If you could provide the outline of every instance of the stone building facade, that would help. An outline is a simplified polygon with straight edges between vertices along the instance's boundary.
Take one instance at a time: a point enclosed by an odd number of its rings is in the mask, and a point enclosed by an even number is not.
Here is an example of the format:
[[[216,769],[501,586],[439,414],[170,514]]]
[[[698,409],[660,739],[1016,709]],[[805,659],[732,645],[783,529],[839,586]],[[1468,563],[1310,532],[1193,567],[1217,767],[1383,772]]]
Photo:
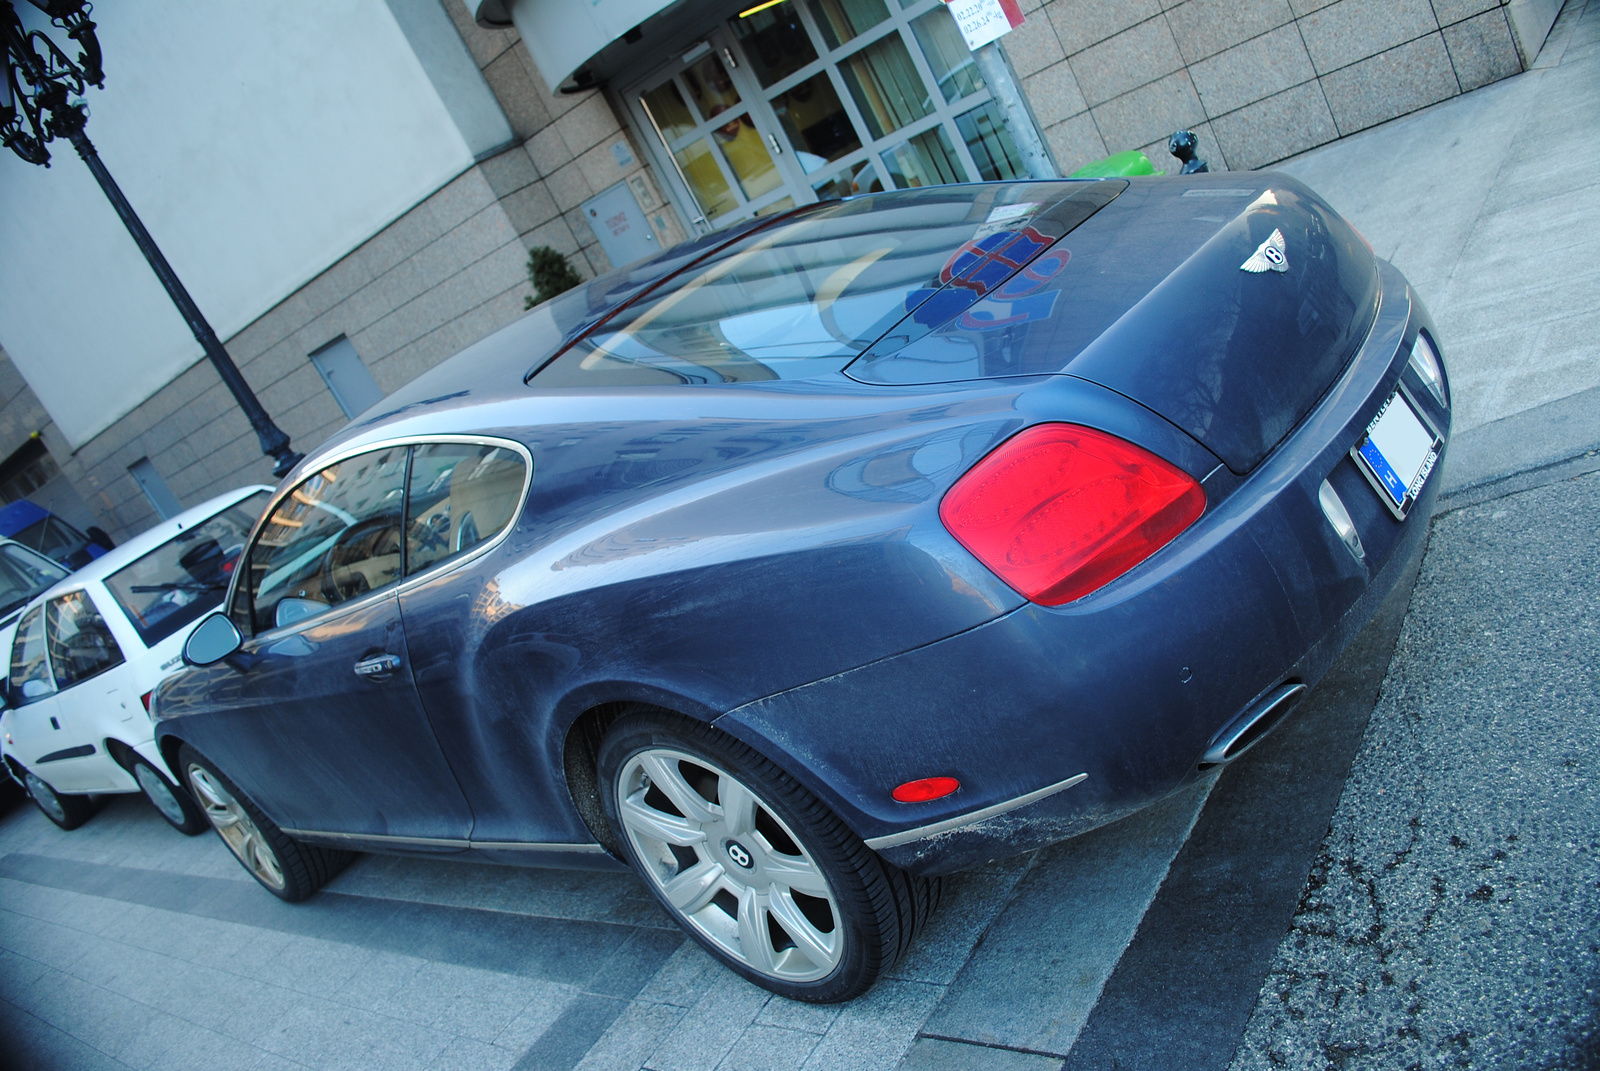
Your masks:
[[[1164,158],[1165,136],[1175,129],[1192,128],[1213,168],[1254,169],[1511,75],[1530,65],[1560,5],[1553,2],[1523,18],[1521,46],[1512,16],[1528,5],[1494,0],[1047,0],[1003,43],[1059,164],[1069,172],[1081,162],[1138,146],[1154,159]]]
[[[1165,135],[1178,128],[1194,129],[1213,168],[1257,168],[1522,70],[1530,64],[1560,3],[1540,0],[1021,0],[1026,22],[1000,41],[1029,113],[1011,118],[1036,125],[1061,175],[1112,152],[1138,147],[1166,167]],[[314,447],[347,420],[309,356],[341,338],[347,340],[386,393],[520,315],[531,292],[525,261],[531,246],[555,247],[588,279],[613,267],[581,206],[597,194],[625,183],[662,249],[705,227],[704,214],[668,148],[608,83],[577,92],[553,91],[514,28],[485,25],[515,6],[440,0],[512,127],[513,143],[476,162],[224,342],[266,408],[301,451]],[[72,449],[0,349],[0,458],[12,455],[36,432],[96,522],[121,539],[159,519],[129,468],[146,459],[185,507],[246,482],[275,482],[250,427],[208,363],[195,363],[94,438]],[[637,68],[678,53],[649,52],[651,23],[645,22]]]

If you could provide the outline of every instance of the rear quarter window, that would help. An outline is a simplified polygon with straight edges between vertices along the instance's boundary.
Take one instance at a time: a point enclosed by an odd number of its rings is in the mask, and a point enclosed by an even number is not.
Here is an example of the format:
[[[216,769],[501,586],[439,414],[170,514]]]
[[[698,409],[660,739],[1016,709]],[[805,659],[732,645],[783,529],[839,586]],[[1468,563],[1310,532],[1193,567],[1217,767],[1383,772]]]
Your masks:
[[[89,595],[80,590],[52,599],[46,606],[46,635],[57,688],[68,688],[124,663],[123,653]]]
[[[10,684],[16,695],[23,696],[24,686],[30,682],[43,683],[43,694],[54,693],[55,687],[47,657],[44,622],[44,607],[40,605],[28,612],[20,622],[14,640],[10,662]]]

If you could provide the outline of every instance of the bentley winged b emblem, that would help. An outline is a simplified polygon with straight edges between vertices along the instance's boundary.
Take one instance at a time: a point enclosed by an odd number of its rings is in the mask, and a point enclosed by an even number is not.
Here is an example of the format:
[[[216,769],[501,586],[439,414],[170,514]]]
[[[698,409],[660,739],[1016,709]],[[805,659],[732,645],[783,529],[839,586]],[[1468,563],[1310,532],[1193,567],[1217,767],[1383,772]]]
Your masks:
[[[1260,273],[1270,270],[1282,273],[1288,270],[1285,239],[1280,229],[1275,229],[1240,267],[1245,272]]]

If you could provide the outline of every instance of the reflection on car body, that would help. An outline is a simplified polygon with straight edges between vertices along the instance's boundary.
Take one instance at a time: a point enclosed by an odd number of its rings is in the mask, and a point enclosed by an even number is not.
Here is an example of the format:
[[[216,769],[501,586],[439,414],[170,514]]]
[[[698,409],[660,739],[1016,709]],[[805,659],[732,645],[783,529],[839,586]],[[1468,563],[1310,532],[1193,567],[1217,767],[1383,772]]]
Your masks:
[[[529,865],[631,865],[673,918],[724,963],[772,991],[819,1002],[858,994],[900,956],[938,899],[939,875],[1076,834],[1130,813],[1244,751],[1315,682],[1420,552],[1438,479],[1409,455],[1390,458],[1410,512],[1392,513],[1351,457],[1381,409],[1399,394],[1447,449],[1450,404],[1432,321],[1403,279],[1316,195],[1288,177],[1268,173],[935,187],[823,204],[705,237],[562,295],[433,370],[309,457],[273,499],[220,614],[196,630],[187,671],[156,695],[162,751],[227,827],[246,818],[257,835],[235,853],[263,884],[288,900],[309,895],[352,849],[440,853]],[[1276,230],[1284,235],[1287,271],[1249,272],[1239,267]]]

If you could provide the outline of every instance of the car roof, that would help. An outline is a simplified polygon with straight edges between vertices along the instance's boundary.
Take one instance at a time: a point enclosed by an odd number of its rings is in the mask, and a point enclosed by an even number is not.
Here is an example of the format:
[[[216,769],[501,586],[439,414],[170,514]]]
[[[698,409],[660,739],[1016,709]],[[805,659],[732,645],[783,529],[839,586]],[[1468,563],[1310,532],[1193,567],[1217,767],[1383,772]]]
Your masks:
[[[412,380],[357,417],[308,454],[296,474],[303,477],[331,456],[369,445],[444,433],[473,434],[526,425],[551,399],[628,389],[601,386],[546,390],[532,373],[567,345],[607,322],[610,316],[655,293],[664,294],[719,257],[733,256],[747,236],[819,213],[891,218],[904,226],[907,212],[947,205],[982,205],[996,210],[1025,201],[1049,202],[1097,184],[1080,180],[1017,181],[947,185],[879,193],[821,203],[705,235],[640,262],[609,272],[547,301]]]
[[[9,536],[48,516],[48,512],[36,504],[26,499],[22,499],[0,507],[0,533]]]
[[[272,487],[264,485],[248,485],[222,494],[166,520],[135,536],[78,569],[69,577],[38,596],[29,604],[29,608],[60,593],[81,587],[87,582],[98,582],[177,536],[183,531],[206,520],[255,493],[273,491]]]

